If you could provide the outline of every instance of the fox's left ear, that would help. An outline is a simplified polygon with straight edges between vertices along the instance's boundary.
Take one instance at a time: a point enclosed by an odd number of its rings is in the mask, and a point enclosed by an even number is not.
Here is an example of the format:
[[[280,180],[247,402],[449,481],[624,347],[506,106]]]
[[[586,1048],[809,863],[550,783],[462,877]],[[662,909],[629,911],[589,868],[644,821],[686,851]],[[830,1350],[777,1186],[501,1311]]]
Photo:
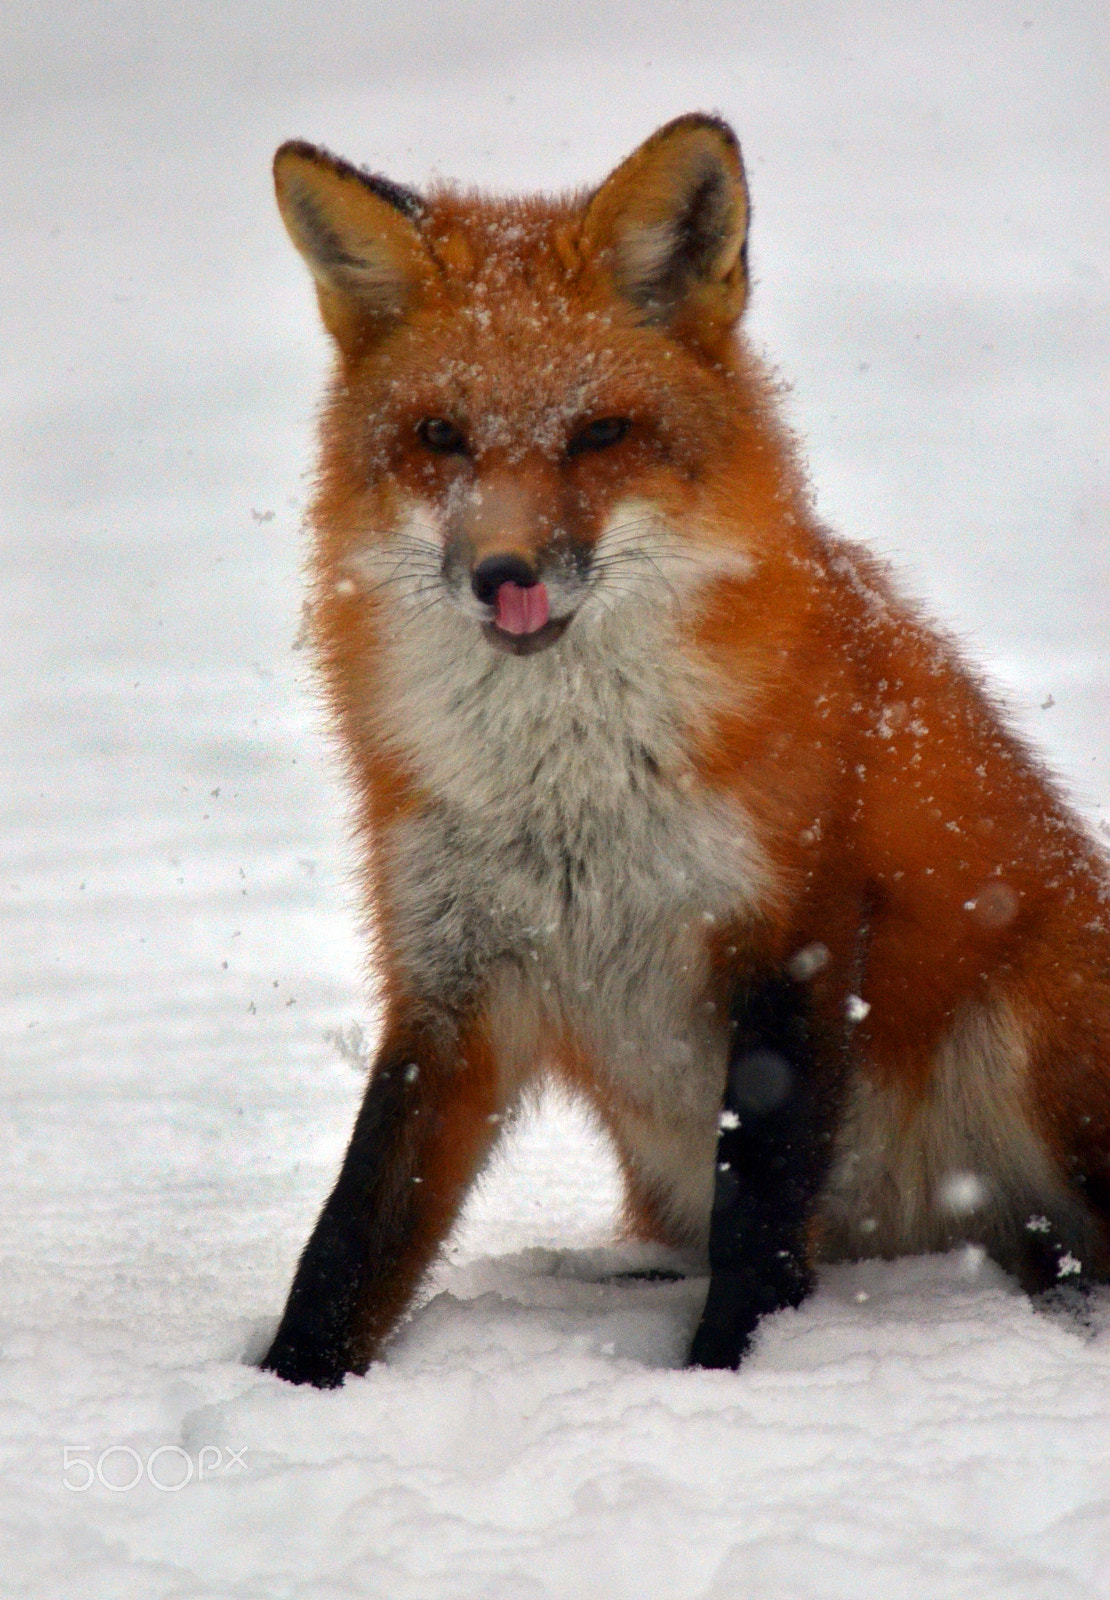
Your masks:
[[[586,203],[579,246],[587,259],[596,258],[608,271],[618,292],[637,307],[646,319],[711,345],[722,337],[742,313],[747,295],[746,243],[749,209],[746,181],[738,141],[728,124],[716,118],[692,113],[662,127],[619,166]]]

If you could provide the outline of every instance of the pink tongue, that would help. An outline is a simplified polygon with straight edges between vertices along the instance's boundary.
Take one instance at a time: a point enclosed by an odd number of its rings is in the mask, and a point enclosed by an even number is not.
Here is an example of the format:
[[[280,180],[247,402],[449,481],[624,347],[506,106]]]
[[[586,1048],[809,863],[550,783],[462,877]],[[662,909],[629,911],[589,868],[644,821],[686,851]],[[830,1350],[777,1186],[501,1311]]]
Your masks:
[[[496,625],[510,635],[524,635],[534,633],[544,626],[549,618],[549,604],[545,585],[541,583],[523,587],[511,582],[505,582],[498,588],[496,598]]]

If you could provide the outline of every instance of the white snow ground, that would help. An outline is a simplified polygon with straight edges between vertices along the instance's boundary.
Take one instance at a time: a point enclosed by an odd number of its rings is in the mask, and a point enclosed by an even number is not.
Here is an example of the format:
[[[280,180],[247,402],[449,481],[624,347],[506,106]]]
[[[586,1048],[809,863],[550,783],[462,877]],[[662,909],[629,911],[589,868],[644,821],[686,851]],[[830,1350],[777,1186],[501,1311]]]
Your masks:
[[[0,1231],[0,1590],[41,1600],[266,1600],[376,1595],[393,1600],[695,1600],[932,1597],[1078,1600],[1110,1595],[1110,1315],[1104,1301],[1089,1332],[1035,1313],[1000,1274],[965,1255],[836,1269],[805,1309],[776,1319],[739,1375],[678,1371],[701,1285],[611,1284],[614,1177],[605,1152],[567,1108],[547,1107],[485,1181],[422,1307],[379,1367],[333,1394],[292,1390],[244,1362],[273,1328],[294,1262],[340,1157],[360,1086],[331,1032],[372,1025],[345,883],[343,807],[294,637],[310,420],[325,358],[306,279],[271,209],[267,164],[280,139],[302,134],[407,181],[438,171],[507,188],[594,180],[668,115],[720,108],[741,131],[755,195],[753,332],[796,387],[791,402],[827,518],[892,555],[1013,692],[1017,717],[1057,765],[1095,826],[1110,816],[1110,629],[1107,604],[1108,28],[1103,0],[755,4],[744,0],[606,0],[577,12],[536,0],[280,4],[58,0],[5,9],[0,30],[4,459],[1,713],[4,731]]]

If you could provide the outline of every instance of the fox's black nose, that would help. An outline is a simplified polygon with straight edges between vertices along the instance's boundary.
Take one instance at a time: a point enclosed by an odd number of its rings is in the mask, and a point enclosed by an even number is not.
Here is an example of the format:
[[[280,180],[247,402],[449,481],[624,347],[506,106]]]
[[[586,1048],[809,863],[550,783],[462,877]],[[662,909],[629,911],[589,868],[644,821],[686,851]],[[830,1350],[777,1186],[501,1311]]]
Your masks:
[[[501,585],[511,583],[521,588],[531,588],[540,581],[537,573],[521,556],[510,554],[500,554],[484,558],[474,569],[471,578],[472,591],[483,604],[493,604]]]

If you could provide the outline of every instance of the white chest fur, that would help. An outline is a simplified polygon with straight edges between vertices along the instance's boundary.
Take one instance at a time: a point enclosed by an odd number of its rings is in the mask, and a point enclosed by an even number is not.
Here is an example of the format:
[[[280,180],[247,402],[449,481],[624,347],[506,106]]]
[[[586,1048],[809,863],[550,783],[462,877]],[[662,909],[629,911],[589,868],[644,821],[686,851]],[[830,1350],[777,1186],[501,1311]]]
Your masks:
[[[558,645],[531,657],[506,656],[492,650],[469,619],[444,604],[420,627],[396,629],[389,652],[385,723],[375,730],[400,749],[431,799],[425,811],[392,827],[378,846],[399,954],[417,991],[456,1000],[490,986],[508,969],[515,1005],[526,994],[538,1017],[572,1029],[635,1101],[701,1118],[716,1109],[723,1072],[723,1030],[705,1006],[706,935],[716,922],[757,910],[770,888],[768,872],[747,820],[736,805],[696,790],[684,759],[687,730],[707,708],[711,685],[680,651],[667,622],[642,612],[577,618]]]

